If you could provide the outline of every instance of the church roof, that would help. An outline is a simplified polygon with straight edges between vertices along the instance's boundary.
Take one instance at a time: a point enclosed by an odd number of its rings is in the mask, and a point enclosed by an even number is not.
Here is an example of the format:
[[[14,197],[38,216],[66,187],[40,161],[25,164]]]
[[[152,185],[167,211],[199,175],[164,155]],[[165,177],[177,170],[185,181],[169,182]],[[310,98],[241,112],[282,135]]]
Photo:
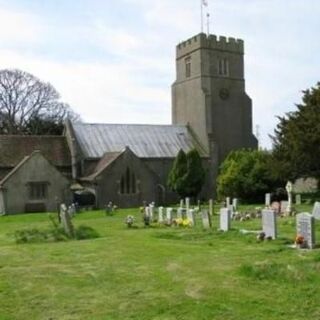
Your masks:
[[[187,152],[193,148],[197,149],[201,156],[207,156],[206,152],[190,131],[187,126],[179,125],[147,125],[125,124],[91,124],[75,123],[73,127],[76,139],[85,157],[90,158],[101,158],[105,153],[112,152],[121,152],[127,145],[139,158],[175,158],[180,148]]]
[[[69,149],[66,140],[65,136],[39,136],[17,135],[0,135],[0,167],[15,167],[23,158],[32,154],[35,150],[39,150],[54,166],[70,166],[71,162]]]

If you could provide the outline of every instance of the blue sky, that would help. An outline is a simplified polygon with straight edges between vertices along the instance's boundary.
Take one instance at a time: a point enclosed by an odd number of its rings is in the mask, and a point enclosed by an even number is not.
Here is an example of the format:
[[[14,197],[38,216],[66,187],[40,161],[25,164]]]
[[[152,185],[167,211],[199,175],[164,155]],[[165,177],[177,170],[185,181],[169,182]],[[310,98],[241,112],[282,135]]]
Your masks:
[[[175,44],[200,32],[200,0],[163,0],[159,1],[141,0],[120,0],[116,1],[94,0],[0,0],[0,68],[20,68],[33,74],[45,81],[51,82],[61,94],[63,101],[67,102],[88,122],[129,123],[171,123],[171,96],[170,87],[175,77]],[[276,116],[293,110],[301,98],[301,90],[308,88],[320,80],[319,38],[320,22],[320,0],[209,0],[209,10],[212,17],[211,33],[240,38],[245,40],[246,88],[253,101],[254,129],[259,124],[261,145],[270,148],[270,141],[267,135],[272,133],[277,121]]]

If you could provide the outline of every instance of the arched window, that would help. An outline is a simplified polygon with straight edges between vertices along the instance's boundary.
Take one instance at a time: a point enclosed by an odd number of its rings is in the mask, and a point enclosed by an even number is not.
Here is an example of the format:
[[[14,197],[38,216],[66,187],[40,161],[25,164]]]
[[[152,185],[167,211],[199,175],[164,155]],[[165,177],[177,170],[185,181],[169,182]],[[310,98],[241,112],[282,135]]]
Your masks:
[[[228,59],[224,58],[223,59],[219,59],[218,65],[218,69],[219,75],[226,76],[230,75],[229,74],[229,63]]]
[[[131,171],[129,167],[128,166],[123,174],[122,174],[120,182],[120,193],[123,194],[132,194],[136,193],[136,178],[134,172]]]

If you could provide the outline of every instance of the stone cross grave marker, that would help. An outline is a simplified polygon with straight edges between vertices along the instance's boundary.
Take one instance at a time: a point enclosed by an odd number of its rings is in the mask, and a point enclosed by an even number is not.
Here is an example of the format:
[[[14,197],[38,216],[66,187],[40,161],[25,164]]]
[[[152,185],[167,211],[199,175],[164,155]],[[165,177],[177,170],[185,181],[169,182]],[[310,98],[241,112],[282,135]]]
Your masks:
[[[187,212],[187,218],[191,221],[191,225],[194,226],[195,226],[195,210],[193,209],[189,209]]]
[[[163,219],[164,221],[163,216],[163,212],[164,208],[163,207],[159,207],[158,210],[158,221],[159,223],[163,223]]]
[[[265,234],[266,238],[271,237],[272,239],[276,239],[277,237],[277,224],[276,220],[277,215],[275,211],[273,210],[268,209],[264,209],[263,211],[262,209],[262,223],[263,231]]]
[[[296,194],[295,197],[295,202],[297,205],[301,205],[301,194]]]
[[[266,207],[270,207],[271,203],[271,194],[270,193],[266,193],[265,196],[265,205]]]
[[[209,213],[212,217],[213,213],[213,199],[210,199],[209,202]]]
[[[314,205],[312,213],[312,215],[315,219],[320,220],[320,202],[315,202]]]
[[[70,237],[74,237],[74,228],[72,223],[71,218],[68,212],[67,208],[65,204],[61,204],[60,209],[60,214],[61,220],[65,233]]]
[[[201,215],[202,213],[202,224],[204,229],[209,229],[211,228],[211,224],[210,215],[208,211],[209,210],[203,209]]]
[[[172,222],[172,210],[174,209],[170,208],[166,208],[166,217],[167,223],[171,224]]]
[[[286,189],[288,196],[288,204],[286,209],[286,213],[290,215],[292,211],[292,196],[293,186],[292,182],[288,181],[286,185]]]
[[[307,247],[311,249],[314,248],[315,244],[315,227],[314,218],[311,214],[307,213],[301,213],[296,216],[296,220],[297,234],[303,236],[304,240],[306,241]]]
[[[227,231],[231,230],[230,229],[231,221],[231,210],[227,208],[221,208],[220,211],[220,230]]]

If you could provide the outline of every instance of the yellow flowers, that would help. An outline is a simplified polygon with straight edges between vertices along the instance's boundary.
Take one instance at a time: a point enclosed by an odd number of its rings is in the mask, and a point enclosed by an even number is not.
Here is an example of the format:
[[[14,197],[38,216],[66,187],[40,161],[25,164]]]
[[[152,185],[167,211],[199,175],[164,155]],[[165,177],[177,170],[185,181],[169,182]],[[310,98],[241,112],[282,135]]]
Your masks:
[[[173,224],[180,227],[191,227],[192,225],[192,223],[190,219],[186,218],[185,219],[181,218],[176,218],[178,219],[173,220]]]

